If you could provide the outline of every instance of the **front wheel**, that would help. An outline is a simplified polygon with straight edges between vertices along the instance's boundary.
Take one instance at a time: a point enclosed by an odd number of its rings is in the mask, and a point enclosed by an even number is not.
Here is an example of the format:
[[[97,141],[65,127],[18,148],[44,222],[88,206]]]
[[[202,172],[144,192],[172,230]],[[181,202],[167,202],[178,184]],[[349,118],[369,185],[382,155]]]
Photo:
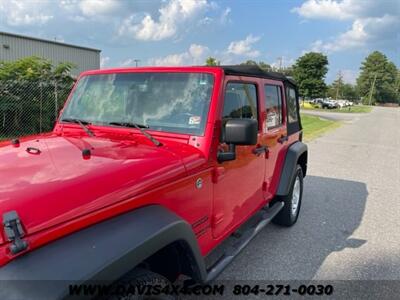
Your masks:
[[[303,174],[301,166],[297,165],[294,179],[291,185],[291,188],[289,194],[285,196],[279,197],[278,201],[284,202],[284,206],[274,219],[272,221],[276,224],[289,227],[295,224],[298,218],[300,210],[302,200],[303,188]]]

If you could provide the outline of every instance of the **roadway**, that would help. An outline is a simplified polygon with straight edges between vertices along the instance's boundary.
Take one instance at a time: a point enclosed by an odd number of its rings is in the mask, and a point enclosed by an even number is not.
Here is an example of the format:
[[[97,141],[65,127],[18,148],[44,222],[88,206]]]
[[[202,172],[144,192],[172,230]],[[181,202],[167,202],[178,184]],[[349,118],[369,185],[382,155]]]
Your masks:
[[[227,269],[219,276],[219,280],[299,280],[303,282],[309,280],[400,280],[400,109],[375,107],[371,113],[363,114],[348,114],[317,112],[322,117],[346,118],[342,126],[309,143],[309,161],[308,174],[304,182],[304,193],[300,216],[296,225],[290,228],[284,228],[273,225],[267,226],[243,251]],[[369,281],[362,284],[369,286],[373,283]],[[385,298],[384,290],[379,296]],[[400,281],[396,282],[400,288]]]

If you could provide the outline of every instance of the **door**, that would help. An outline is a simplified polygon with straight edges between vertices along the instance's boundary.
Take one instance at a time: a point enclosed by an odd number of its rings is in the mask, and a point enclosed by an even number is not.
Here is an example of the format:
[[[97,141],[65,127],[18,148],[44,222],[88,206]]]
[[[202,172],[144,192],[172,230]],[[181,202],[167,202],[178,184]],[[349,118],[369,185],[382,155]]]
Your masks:
[[[214,196],[213,219],[212,225],[214,238],[218,238],[246,219],[250,213],[257,209],[264,201],[262,189],[265,173],[265,153],[255,153],[255,149],[259,149],[261,145],[254,145],[250,146],[236,146],[236,159],[218,164],[216,180],[214,180]],[[257,119],[259,115],[258,110],[259,105],[258,92],[258,86],[256,82],[228,82],[225,87],[222,117],[222,132],[220,140],[219,151],[228,151],[228,145],[223,142],[223,128],[227,120],[234,118],[248,118]],[[259,121],[259,128],[258,141],[261,142],[261,124]]]
[[[284,155],[284,148],[287,143],[287,135],[286,122],[283,97],[283,86],[279,83],[275,83],[271,81],[264,84],[265,104],[265,120],[263,129],[265,141],[268,147],[266,163],[265,182],[266,196],[269,200],[274,196],[279,180],[281,167],[278,162],[284,161],[280,157]]]

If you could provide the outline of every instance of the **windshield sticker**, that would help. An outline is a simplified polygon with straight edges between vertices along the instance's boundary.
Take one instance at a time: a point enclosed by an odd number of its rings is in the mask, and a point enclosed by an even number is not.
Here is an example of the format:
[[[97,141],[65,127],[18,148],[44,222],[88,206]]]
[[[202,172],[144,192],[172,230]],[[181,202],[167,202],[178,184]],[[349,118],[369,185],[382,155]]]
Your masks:
[[[191,125],[197,125],[201,123],[201,116],[191,116],[189,119],[189,120],[188,124]]]

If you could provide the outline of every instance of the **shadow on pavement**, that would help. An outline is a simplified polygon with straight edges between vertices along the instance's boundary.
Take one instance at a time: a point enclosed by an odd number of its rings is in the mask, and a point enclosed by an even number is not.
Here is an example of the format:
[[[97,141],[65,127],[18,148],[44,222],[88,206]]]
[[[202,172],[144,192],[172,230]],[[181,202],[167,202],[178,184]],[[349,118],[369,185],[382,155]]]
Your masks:
[[[368,194],[366,184],[361,182],[313,176],[306,176],[304,184],[303,202],[299,219],[296,225],[290,228],[286,228],[273,225],[269,226],[257,236],[223,273],[219,279],[270,280],[289,280],[298,279],[303,280],[312,279],[326,258],[333,252],[342,250],[346,248],[360,248],[368,241],[350,237],[360,224],[362,219]]]

